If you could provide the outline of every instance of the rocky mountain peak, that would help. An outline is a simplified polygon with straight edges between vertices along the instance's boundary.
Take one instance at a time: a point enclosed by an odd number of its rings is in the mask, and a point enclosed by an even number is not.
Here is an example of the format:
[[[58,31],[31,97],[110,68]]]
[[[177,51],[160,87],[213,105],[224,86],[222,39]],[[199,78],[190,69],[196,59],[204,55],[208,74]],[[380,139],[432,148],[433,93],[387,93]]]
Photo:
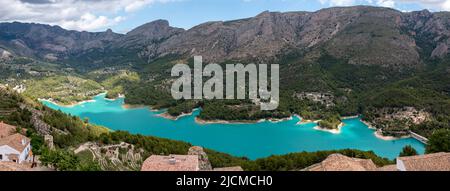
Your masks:
[[[155,39],[162,38],[166,36],[169,36],[174,33],[178,33],[184,31],[183,29],[172,27],[170,26],[168,21],[167,20],[163,20],[159,19],[161,20],[156,20],[145,24],[138,27],[127,33],[127,36],[135,36],[137,35],[142,36],[148,38]]]
[[[117,47],[131,49],[135,49],[144,47],[149,46],[153,46],[158,43],[180,33],[184,32],[184,29],[172,27],[170,26],[168,21],[160,19],[161,20],[156,20],[145,24],[138,27],[129,32],[114,45]]]
[[[422,17],[428,17],[432,16],[432,14],[429,10],[425,9],[424,10],[413,12],[414,13],[417,15],[421,16]]]
[[[15,54],[25,56],[41,58],[45,58],[49,55],[59,55],[62,57],[67,54],[76,54],[92,48],[102,48],[113,41],[117,39],[122,35],[114,33],[110,30],[103,32],[99,32],[93,33],[85,31],[81,32],[73,30],[66,30],[58,26],[54,26],[42,24],[14,22],[12,23],[0,23],[0,44],[6,47]]]
[[[267,17],[271,15],[271,12],[270,12],[266,10],[267,11],[264,11],[259,14],[254,17],[257,18]]]
[[[230,21],[208,22],[195,26],[188,30],[172,27],[167,20],[156,20],[140,26],[123,35],[115,34],[109,28],[106,32],[96,33],[69,31],[61,28],[43,25],[12,23],[0,23],[0,44],[15,55],[50,54],[62,55],[67,52],[74,54],[79,54],[79,50],[88,50],[94,48],[107,49],[112,52],[118,48],[123,49],[144,59],[149,62],[166,55],[181,55],[185,56],[202,55],[205,61],[220,62],[227,60],[271,60],[290,51],[301,51],[305,57],[317,58],[325,54],[344,60],[351,64],[360,65],[407,66],[416,66],[426,59],[436,57],[441,58],[446,56],[450,50],[450,12],[430,12],[426,10],[406,13],[393,9],[367,6],[328,8],[313,12],[288,12],[284,13],[264,11],[254,17]],[[100,56],[94,55],[95,60]]]

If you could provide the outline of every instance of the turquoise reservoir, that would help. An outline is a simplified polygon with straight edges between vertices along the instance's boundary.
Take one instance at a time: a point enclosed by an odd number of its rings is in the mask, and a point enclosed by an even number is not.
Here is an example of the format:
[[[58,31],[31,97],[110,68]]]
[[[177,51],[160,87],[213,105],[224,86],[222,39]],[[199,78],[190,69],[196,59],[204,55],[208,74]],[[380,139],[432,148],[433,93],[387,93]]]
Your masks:
[[[349,148],[363,150],[372,150],[378,155],[392,159],[398,156],[404,146],[411,145],[420,153],[424,153],[425,147],[422,143],[412,138],[385,141],[374,136],[374,130],[370,129],[357,118],[344,120],[345,125],[342,129],[340,135],[314,129],[316,123],[297,124],[301,119],[294,117],[293,119],[275,123],[267,121],[253,124],[199,124],[195,122],[195,117],[201,112],[197,110],[191,115],[183,117],[175,121],[157,116],[162,111],[152,111],[147,108],[123,109],[124,99],[109,100],[105,99],[105,94],[94,97],[94,101],[81,103],[72,107],[60,106],[48,101],[41,102],[49,107],[82,118],[88,118],[91,123],[108,127],[113,130],[123,130],[135,134],[140,134],[179,140],[238,156],[245,156],[252,159],[293,152],[344,149]]]

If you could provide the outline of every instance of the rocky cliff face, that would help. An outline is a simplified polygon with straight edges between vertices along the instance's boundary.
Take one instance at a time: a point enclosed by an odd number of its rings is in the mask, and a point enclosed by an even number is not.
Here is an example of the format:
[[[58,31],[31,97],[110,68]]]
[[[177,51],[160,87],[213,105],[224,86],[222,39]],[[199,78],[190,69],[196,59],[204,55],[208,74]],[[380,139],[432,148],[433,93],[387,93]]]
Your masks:
[[[162,43],[155,51],[160,55],[173,54],[202,55],[206,60],[213,61],[220,61],[234,59],[256,59],[276,55],[283,47],[293,46],[298,43],[299,37],[297,31],[302,22],[304,22],[308,13],[274,13],[264,12],[253,18],[224,22],[211,22],[202,24],[191,29],[179,35],[173,37]]]
[[[423,59],[447,56],[449,43],[448,36],[449,30],[448,26],[450,13],[431,13],[427,11],[404,13],[392,9],[361,6],[355,7],[324,9],[316,12],[290,12],[286,13],[264,12],[252,18],[223,22],[210,22],[202,24],[191,29],[173,36],[156,46],[148,46],[143,53],[151,60],[158,57],[170,54],[186,55],[190,56],[201,55],[208,61],[221,62],[225,60],[263,60],[270,59],[294,50],[303,52],[306,57],[316,58],[323,54],[327,54],[340,59],[347,60],[349,64],[368,65],[377,65],[401,67],[405,66],[412,67],[421,64]]]
[[[449,39],[450,35],[450,15],[448,12],[432,13],[425,11],[414,12],[406,14],[405,19],[405,26],[409,35],[412,36],[419,45],[420,50],[424,55],[424,56],[433,58],[440,57],[444,57],[448,52],[448,48],[450,41]]]
[[[124,48],[128,48],[139,49],[141,50],[147,46],[152,46],[153,44],[157,44],[173,36],[184,32],[184,29],[176,28],[170,26],[168,21],[164,20],[158,20],[142,25],[134,29],[118,40],[118,42],[114,43],[114,46]]]
[[[65,30],[58,26],[53,26],[38,24],[30,24],[14,22],[15,23],[0,23],[0,45],[19,55],[24,56],[43,58],[50,59],[50,60],[61,59],[68,54],[80,53],[86,50],[96,48],[102,49],[109,43],[122,36],[122,35],[114,33],[110,30],[103,32],[94,33],[88,32],[82,32]]]

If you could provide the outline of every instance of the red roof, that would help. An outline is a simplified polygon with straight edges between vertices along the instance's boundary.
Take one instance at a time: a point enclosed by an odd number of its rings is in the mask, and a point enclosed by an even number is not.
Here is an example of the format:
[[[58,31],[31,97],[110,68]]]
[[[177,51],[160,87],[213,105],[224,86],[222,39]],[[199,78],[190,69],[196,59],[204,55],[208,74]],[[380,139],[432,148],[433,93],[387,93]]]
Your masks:
[[[450,153],[446,153],[442,152],[443,153],[438,153],[423,155],[414,156],[406,157],[401,157],[397,158],[397,163],[401,162],[405,169],[403,170],[410,171],[450,171]]]
[[[145,160],[142,166],[141,171],[199,171],[199,163],[198,156],[196,155],[173,155],[165,156],[157,155],[153,155],[151,156]]]
[[[0,138],[6,137],[12,134],[16,131],[16,127],[14,126],[3,123],[3,121],[1,121],[0,124]]]
[[[23,152],[30,142],[30,139],[27,137],[18,133],[2,138],[0,138],[0,146],[7,145],[16,150],[19,152]]]

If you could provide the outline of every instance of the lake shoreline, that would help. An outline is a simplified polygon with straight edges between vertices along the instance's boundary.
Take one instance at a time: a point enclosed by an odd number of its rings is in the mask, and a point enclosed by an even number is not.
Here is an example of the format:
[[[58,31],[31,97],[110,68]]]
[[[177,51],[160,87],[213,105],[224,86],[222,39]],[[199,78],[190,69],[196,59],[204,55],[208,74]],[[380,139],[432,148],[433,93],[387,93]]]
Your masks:
[[[166,112],[159,114],[158,114],[154,116],[160,117],[171,120],[176,121],[183,117],[188,116],[194,115],[192,114],[198,109],[195,109],[193,110],[189,113],[183,113],[177,116],[174,116],[170,114],[167,112]]]
[[[296,117],[300,117],[298,115],[294,115],[294,116],[278,119],[276,118],[272,118],[256,120],[235,120],[237,121],[229,120],[207,120],[201,119],[198,117],[195,118],[195,122],[199,124],[205,125],[206,124],[254,124],[266,122],[274,123],[278,123],[286,121],[293,120],[295,116]]]
[[[175,140],[185,141],[191,143],[202,144],[213,149],[238,156],[244,156],[252,158],[257,158],[274,154],[281,154],[313,149],[318,151],[323,150],[331,150],[337,147],[358,149],[373,148],[379,156],[395,157],[405,144],[410,144],[423,151],[423,144],[411,139],[389,142],[381,141],[355,115],[345,119],[354,118],[349,120],[341,120],[348,128],[341,124],[338,129],[334,130],[313,129],[316,124],[296,125],[300,121],[304,123],[313,121],[304,120],[298,115],[294,115],[281,119],[266,119],[246,121],[204,120],[197,117],[201,108],[174,118],[167,115],[167,110],[158,110],[159,112],[152,112],[141,105],[130,105],[124,104],[122,99],[111,102],[101,96],[93,98],[97,103],[89,103],[69,109],[64,109],[48,102],[43,103],[51,108],[60,109],[67,113],[83,117],[92,117],[90,121],[116,131],[124,130],[134,134],[141,134],[147,136],[155,136]],[[269,144],[277,148],[258,151],[261,144]],[[368,140],[361,140],[351,132],[363,133]],[[174,122],[170,120],[159,119],[165,116],[179,121]],[[137,110],[127,110],[127,108],[145,108]],[[393,143],[396,149],[391,153]],[[201,124],[218,124],[204,126]],[[319,133],[322,130],[326,133]],[[238,124],[246,124],[241,126]]]
[[[88,100],[77,102],[70,104],[65,104],[56,102],[51,98],[47,99],[41,98],[36,99],[41,102],[42,101],[48,102],[53,104],[56,105],[63,107],[69,108],[76,107],[74,106],[85,104],[85,103],[96,102],[96,101],[92,99],[90,100]]]
[[[198,117],[195,117],[195,121],[196,123],[201,125],[214,124],[237,124],[235,125],[242,124],[255,124],[260,122],[258,121],[238,121],[220,120],[205,120]]]
[[[158,112],[163,111],[158,109],[153,109],[152,107],[140,104],[122,104],[122,108],[125,109],[130,109],[128,110],[137,109],[146,109],[144,108],[148,109],[153,112]]]
[[[381,129],[377,129],[377,128],[373,126],[373,124],[367,121],[361,120],[361,122],[365,124],[369,129],[374,130],[374,136],[379,139],[386,141],[390,141],[404,139],[411,138],[411,136],[401,136],[403,137],[387,136],[383,135],[383,131]]]
[[[313,123],[318,123],[322,120],[305,120],[299,115],[296,114],[289,117],[280,119],[274,118],[255,120],[235,120],[237,121],[229,120],[205,120],[195,116],[195,122],[200,125],[217,124],[233,124],[237,125],[242,124],[254,124],[266,122],[277,123],[292,120],[296,117],[300,120],[296,125],[301,125]],[[370,129],[375,130],[374,135],[377,138],[386,141],[390,141],[411,138],[411,136],[396,137],[392,136],[384,136],[381,130],[376,129],[370,122],[365,121],[361,119],[360,121],[366,125]],[[46,99],[39,98],[38,101],[44,101],[63,107],[70,108],[87,103],[97,102],[93,99],[78,102],[68,105],[55,102],[52,98]],[[166,112],[161,113],[155,115],[155,116],[170,120],[176,121],[183,117],[190,116],[200,108],[196,108],[189,113],[184,113],[178,116],[173,116]],[[134,109],[147,108],[153,112],[159,112],[165,110],[154,109],[149,106],[144,105],[140,104],[132,105],[134,104],[127,104],[123,103],[121,107],[125,109]],[[315,130],[327,132],[334,134],[340,134],[344,125],[346,124],[342,123],[338,125],[338,129],[330,129],[322,128],[318,125],[314,127]],[[112,99],[106,98],[107,92],[104,92],[92,97],[94,98],[105,95],[104,99],[108,101],[113,101],[126,97],[123,95],[121,95],[116,98]],[[360,115],[356,115],[352,116],[347,116],[341,117],[342,120],[346,120],[351,119],[360,118]]]
[[[391,141],[403,139],[411,138],[411,136],[404,136],[400,137],[388,136],[383,135],[381,130],[378,130],[374,132],[374,136],[380,139],[387,141]]]
[[[96,102],[96,100],[94,100],[94,98],[100,96],[105,95],[105,100],[111,100],[113,101],[117,99],[110,99],[106,98],[107,91],[106,91],[104,92],[103,92],[93,96],[89,96],[92,98],[90,99],[89,99],[81,101],[75,101],[72,103],[68,104],[56,102],[53,98],[37,98],[38,101],[45,101],[53,104],[56,105],[63,107],[71,108],[77,106],[77,105],[81,105],[85,103]]]
[[[201,124],[249,124],[253,124],[265,122],[278,123],[285,121],[293,120],[295,116],[296,117],[301,118],[301,117],[297,115],[293,115],[293,116],[277,119],[279,118],[273,118],[254,120],[208,120],[202,119],[198,117],[195,118],[196,123]],[[193,109],[190,113],[183,113],[177,116],[170,115],[168,112],[166,112],[156,115],[156,116],[171,120],[175,120],[175,121],[183,117],[192,115],[195,111],[199,110],[199,108],[195,108],[197,109]]]
[[[316,130],[328,132],[334,134],[340,134],[341,132],[342,127],[346,126],[345,125],[345,124],[341,122],[338,126],[337,129],[331,129],[323,128],[319,126],[318,125],[313,128]]]

